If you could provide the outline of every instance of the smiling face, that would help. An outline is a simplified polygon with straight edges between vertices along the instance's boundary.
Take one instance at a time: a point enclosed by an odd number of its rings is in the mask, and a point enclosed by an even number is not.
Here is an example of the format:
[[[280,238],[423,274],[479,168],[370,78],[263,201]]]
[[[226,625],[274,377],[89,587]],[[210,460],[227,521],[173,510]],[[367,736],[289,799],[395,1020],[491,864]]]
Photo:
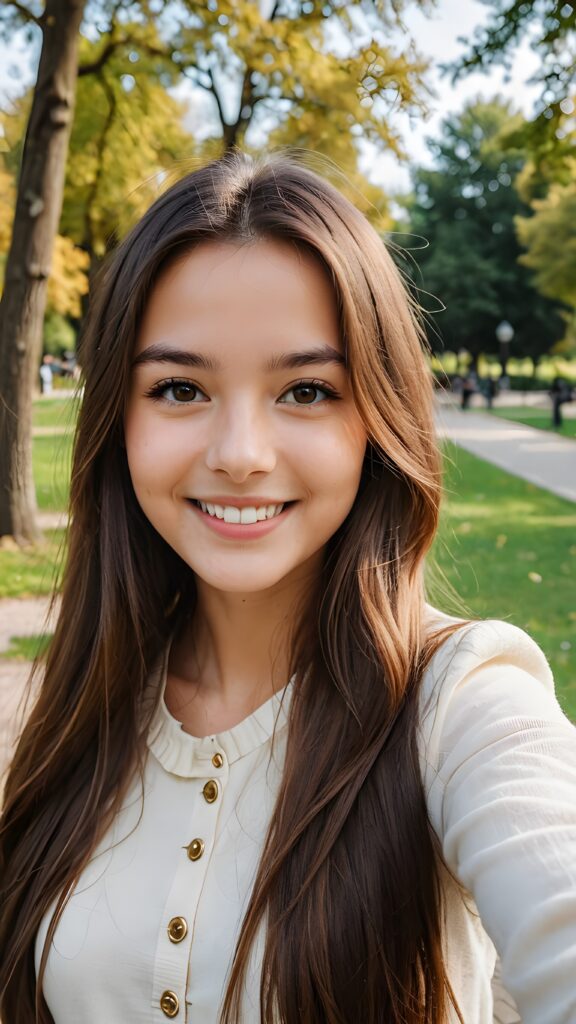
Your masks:
[[[261,592],[320,564],[323,549],[349,513],[358,491],[367,437],[354,402],[343,357],[335,298],[325,270],[318,260],[288,243],[267,240],[241,246],[234,243],[204,242],[161,275],[151,295],[138,335],[125,422],[125,441],[130,474],[137,499],[154,528],[206,585],[230,593]]]

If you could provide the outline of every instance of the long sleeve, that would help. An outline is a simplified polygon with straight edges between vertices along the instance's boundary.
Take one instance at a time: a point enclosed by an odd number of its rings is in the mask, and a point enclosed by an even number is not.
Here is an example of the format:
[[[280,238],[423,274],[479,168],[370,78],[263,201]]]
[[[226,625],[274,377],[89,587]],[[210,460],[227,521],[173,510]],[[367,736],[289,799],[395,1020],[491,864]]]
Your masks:
[[[562,712],[552,692],[549,671],[537,646],[522,631],[502,623],[481,623],[467,630],[448,662],[444,661],[440,695],[428,729],[426,762],[431,820],[440,838],[445,861],[475,901],[484,928],[499,953],[503,985],[516,1002],[523,1024],[576,1024],[576,731]]]

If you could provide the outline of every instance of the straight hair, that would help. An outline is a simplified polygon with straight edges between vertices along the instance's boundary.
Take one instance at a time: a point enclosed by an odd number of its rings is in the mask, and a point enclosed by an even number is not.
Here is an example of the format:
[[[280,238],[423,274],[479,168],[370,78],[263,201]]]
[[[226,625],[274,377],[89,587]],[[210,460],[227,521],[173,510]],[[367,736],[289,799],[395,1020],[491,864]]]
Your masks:
[[[136,772],[142,775],[152,708],[143,715],[143,697],[150,670],[197,600],[193,572],[153,529],[135,498],[123,442],[123,426],[134,349],[142,316],[155,283],[172,262],[209,241],[249,245],[261,239],[285,241],[313,255],[325,267],[334,288],[351,388],[369,437],[359,490],[349,515],[328,544],[317,586],[295,627],[291,671],[295,675],[283,776],[253,890],[240,933],[221,1010],[221,1024],[240,1024],[244,978],[258,929],[266,931],[259,1002],[262,1024],[443,1024],[454,998],[443,959],[441,857],[428,817],[417,749],[420,683],[430,657],[453,628],[431,632],[425,620],[424,563],[438,525],[442,468],[434,434],[432,385],[416,308],[381,238],[349,200],[300,160],[278,155],[254,161],[238,151],[189,174],[161,195],[112,256],[98,283],[81,348],[84,394],[74,439],[68,546],[59,613],[37,698],[19,740],[7,779],[0,837],[0,1011],[9,1024],[52,1024],[41,986],[52,938],[73,887],[118,811]],[[34,963],[35,940],[41,919],[55,903],[37,978]]]

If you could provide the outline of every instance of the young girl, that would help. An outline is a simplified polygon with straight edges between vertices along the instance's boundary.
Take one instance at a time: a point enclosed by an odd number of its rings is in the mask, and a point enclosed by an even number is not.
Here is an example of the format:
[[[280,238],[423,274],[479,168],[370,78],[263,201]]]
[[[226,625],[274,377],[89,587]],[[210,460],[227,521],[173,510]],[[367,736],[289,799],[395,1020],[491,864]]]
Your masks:
[[[431,383],[411,302],[380,239],[361,214],[330,185],[298,163],[277,157],[255,163],[238,153],[193,173],[163,194],[116,252],[101,281],[82,348],[85,392],[77,427],[71,487],[71,522],[61,610],[38,698],[18,744],[6,785],[1,835],[0,987],[3,1024],[160,1024],[168,1018],[192,1024],[488,1024],[494,1020],[529,1024],[576,1022],[576,734],[556,703],[546,659],[528,636],[507,623],[451,620],[425,603],[422,568],[437,527],[441,474],[434,434]],[[504,989],[495,981],[499,955]]]

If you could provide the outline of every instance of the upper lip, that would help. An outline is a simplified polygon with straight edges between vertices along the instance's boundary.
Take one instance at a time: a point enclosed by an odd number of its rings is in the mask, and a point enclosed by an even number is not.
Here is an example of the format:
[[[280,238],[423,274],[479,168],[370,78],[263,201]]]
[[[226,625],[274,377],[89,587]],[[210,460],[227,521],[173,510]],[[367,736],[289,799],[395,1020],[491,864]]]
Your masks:
[[[239,508],[252,507],[260,507],[274,505],[285,504],[286,501],[259,496],[255,497],[250,496],[246,497],[216,496],[207,498],[203,497],[193,499],[198,501],[202,501],[206,504],[211,504],[223,506],[230,506]]]

